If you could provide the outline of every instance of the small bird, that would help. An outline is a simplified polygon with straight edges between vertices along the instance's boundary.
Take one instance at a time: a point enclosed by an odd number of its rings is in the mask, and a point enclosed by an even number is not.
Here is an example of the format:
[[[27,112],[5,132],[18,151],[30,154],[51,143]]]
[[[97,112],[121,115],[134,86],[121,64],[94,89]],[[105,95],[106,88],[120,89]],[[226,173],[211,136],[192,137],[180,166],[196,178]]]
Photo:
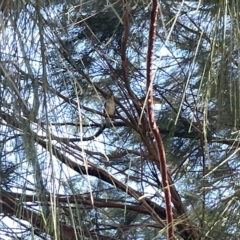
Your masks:
[[[106,115],[106,124],[109,128],[110,126],[111,120],[109,116],[110,115],[114,115],[115,113],[115,108],[114,95],[110,94],[107,97],[107,99],[104,105],[104,113],[108,115],[107,117]]]

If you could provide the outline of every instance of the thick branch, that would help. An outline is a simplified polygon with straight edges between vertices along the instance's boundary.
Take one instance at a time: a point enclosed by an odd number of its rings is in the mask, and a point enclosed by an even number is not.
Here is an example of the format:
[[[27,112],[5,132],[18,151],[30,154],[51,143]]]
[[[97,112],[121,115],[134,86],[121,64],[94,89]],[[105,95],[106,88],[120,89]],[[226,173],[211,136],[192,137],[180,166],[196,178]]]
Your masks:
[[[171,196],[170,187],[168,179],[168,174],[166,160],[165,152],[161,136],[155,120],[153,106],[153,74],[152,70],[153,64],[153,53],[154,43],[156,32],[157,15],[158,9],[158,0],[153,0],[152,3],[151,19],[149,33],[148,43],[147,62],[147,84],[146,88],[147,92],[147,107],[149,119],[149,123],[154,135],[157,144],[158,154],[161,169],[162,179],[163,186],[164,190],[166,206],[167,224],[167,231],[169,240],[174,240],[173,220],[173,216],[171,202]]]

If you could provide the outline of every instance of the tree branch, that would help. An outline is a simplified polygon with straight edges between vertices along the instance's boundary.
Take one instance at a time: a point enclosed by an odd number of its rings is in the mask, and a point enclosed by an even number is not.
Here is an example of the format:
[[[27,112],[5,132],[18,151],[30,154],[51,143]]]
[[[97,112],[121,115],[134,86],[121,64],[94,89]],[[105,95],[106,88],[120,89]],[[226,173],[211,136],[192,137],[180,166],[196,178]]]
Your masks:
[[[173,224],[173,215],[171,203],[171,196],[170,187],[168,179],[168,174],[166,160],[165,152],[161,136],[155,120],[153,106],[153,74],[152,70],[153,66],[153,55],[154,43],[156,32],[156,28],[158,8],[158,0],[153,0],[152,3],[151,19],[150,23],[148,43],[147,60],[147,83],[146,87],[147,93],[147,106],[150,128],[151,128],[155,138],[157,146],[159,160],[160,164],[160,168],[162,176],[162,180],[163,188],[165,196],[166,209],[167,221],[167,231],[168,239],[171,240],[175,239],[174,235]]]

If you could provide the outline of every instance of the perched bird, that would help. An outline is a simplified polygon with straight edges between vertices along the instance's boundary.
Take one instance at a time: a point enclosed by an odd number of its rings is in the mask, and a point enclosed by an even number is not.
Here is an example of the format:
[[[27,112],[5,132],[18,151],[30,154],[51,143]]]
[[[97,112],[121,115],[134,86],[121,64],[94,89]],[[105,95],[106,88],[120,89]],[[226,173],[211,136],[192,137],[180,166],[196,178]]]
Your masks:
[[[111,121],[111,120],[109,116],[110,115],[114,115],[115,113],[115,107],[114,96],[111,94],[107,96],[107,99],[104,105],[104,113],[108,115],[107,117],[106,115],[106,124],[109,128]]]

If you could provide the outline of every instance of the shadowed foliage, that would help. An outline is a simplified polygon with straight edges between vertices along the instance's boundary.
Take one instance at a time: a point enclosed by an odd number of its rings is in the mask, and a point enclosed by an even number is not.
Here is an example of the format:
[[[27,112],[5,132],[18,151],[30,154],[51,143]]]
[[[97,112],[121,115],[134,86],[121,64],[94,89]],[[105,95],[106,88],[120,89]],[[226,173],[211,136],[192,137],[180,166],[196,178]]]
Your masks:
[[[87,239],[136,239],[141,240],[166,239],[169,228],[166,217],[170,206],[166,204],[166,183],[163,174],[158,141],[149,121],[151,111],[148,95],[151,89],[146,87],[149,71],[153,79],[153,111],[166,155],[167,179],[170,186],[174,239],[239,239],[239,155],[240,96],[239,71],[239,1],[158,1],[158,8],[155,40],[149,32],[150,26],[155,26],[151,20],[152,2],[142,0],[108,1],[86,0],[50,1],[10,0],[0,2],[0,137],[0,237],[4,239],[60,239],[64,240]],[[104,114],[104,104],[108,96],[113,94],[116,108],[114,115]],[[153,39],[153,51],[148,50]],[[147,67],[150,57],[153,63]]]

